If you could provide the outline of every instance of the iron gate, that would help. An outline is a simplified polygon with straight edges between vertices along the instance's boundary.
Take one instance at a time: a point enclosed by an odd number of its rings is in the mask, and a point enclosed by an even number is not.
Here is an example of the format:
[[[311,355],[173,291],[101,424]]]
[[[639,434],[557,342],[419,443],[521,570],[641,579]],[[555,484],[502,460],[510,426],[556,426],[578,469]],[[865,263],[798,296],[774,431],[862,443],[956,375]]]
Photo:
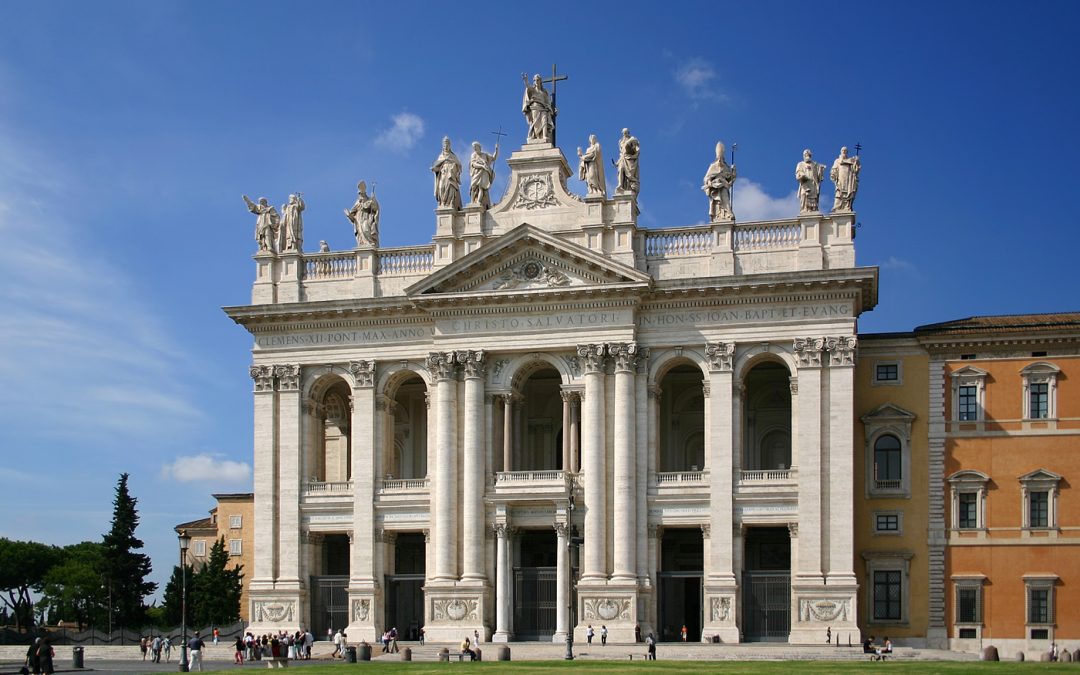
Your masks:
[[[515,640],[542,640],[549,639],[555,634],[557,607],[557,568],[553,567],[514,568],[514,601],[515,607],[514,626]]]
[[[386,591],[386,610],[385,627],[397,627],[400,640],[418,640],[420,627],[424,624],[424,598],[423,587],[426,577],[422,574],[402,574],[398,575],[386,575],[384,587]]]
[[[787,642],[790,632],[790,574],[780,574],[773,572],[743,572],[743,620],[741,624],[745,641]]]
[[[349,580],[348,575],[336,576],[311,576],[312,599],[311,606],[311,626],[313,634],[318,639],[327,634],[328,629],[344,629],[348,624],[348,597],[347,588]]]

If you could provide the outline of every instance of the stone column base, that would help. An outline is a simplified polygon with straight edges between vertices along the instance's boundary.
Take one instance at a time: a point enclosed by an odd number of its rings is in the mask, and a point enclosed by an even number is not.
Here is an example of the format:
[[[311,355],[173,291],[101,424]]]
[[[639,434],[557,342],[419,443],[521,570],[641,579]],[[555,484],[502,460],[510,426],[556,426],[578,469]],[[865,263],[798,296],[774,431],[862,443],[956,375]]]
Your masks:
[[[857,587],[830,587],[804,588],[792,587],[792,617],[789,644],[825,644],[826,636],[830,630],[834,641],[839,637],[841,644],[846,644],[850,634],[852,646],[861,642],[861,634],[857,625],[856,598]]]
[[[429,641],[459,643],[467,636],[473,642],[478,631],[482,643],[490,641],[499,642],[499,635],[489,638],[490,633],[485,621],[491,600],[491,588],[483,583],[461,583],[451,586],[438,586],[431,584],[424,586],[425,600],[425,639]]]
[[[348,588],[349,602],[349,623],[345,631],[351,642],[367,641],[371,643],[376,643],[381,639],[383,607],[380,589],[373,584],[353,584]]]
[[[257,635],[268,633],[276,633],[282,630],[292,633],[299,627],[308,627],[308,595],[306,590],[294,588],[284,589],[252,587],[249,591],[249,615],[251,619],[247,630]]]
[[[699,639],[703,642],[712,642],[714,636],[718,636],[721,643],[740,643],[740,631],[736,621],[737,611],[737,592],[735,587],[717,587],[711,588],[706,586],[704,594],[704,603],[703,612],[704,622],[701,636],[687,636],[692,640]]]
[[[587,643],[587,629],[591,625],[594,631],[593,645],[599,645],[601,629],[605,625],[608,630],[608,641],[616,643],[633,643],[635,639],[635,629],[638,624],[637,610],[638,604],[638,589],[635,581],[628,584],[613,582],[605,584],[579,584],[577,598],[577,616],[578,622],[574,629],[574,644],[583,648]]]

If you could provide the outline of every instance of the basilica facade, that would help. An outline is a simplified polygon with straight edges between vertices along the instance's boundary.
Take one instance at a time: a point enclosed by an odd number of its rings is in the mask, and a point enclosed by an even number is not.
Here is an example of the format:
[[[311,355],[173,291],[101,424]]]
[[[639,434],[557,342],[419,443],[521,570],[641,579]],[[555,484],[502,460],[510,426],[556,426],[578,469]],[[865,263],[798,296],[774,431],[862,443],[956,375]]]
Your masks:
[[[650,230],[638,225],[637,141],[623,131],[618,189],[611,197],[583,156],[584,197],[572,193],[568,161],[541,125],[510,158],[507,193],[494,204],[482,187],[467,205],[455,198],[455,158],[447,142],[436,166],[436,229],[431,243],[403,248],[378,247],[378,204],[362,190],[351,213],[359,244],[351,251],[304,253],[301,246],[273,246],[274,218],[249,201],[263,228],[251,304],[225,308],[253,337],[255,507],[254,569],[248,570],[252,630],[345,628],[350,640],[373,640],[393,626],[407,639],[423,628],[428,639],[454,641],[477,633],[486,641],[583,639],[589,626],[622,643],[650,634],[673,640],[685,629],[692,640],[823,642],[827,632],[857,636],[852,431],[857,317],[877,302],[877,269],[856,266],[851,201],[827,216],[817,209],[817,195],[791,220],[736,223],[722,189],[734,176],[720,149],[705,181],[712,223]],[[468,171],[481,185],[494,157],[476,147]]]

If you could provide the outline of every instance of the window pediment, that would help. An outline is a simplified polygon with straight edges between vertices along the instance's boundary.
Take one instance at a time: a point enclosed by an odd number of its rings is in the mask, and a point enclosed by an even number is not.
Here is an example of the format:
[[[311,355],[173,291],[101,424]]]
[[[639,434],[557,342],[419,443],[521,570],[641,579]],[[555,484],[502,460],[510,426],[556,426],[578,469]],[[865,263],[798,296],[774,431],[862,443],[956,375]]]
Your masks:
[[[905,423],[909,425],[918,417],[913,413],[891,403],[886,403],[866,414],[860,417],[864,424],[886,424]]]
[[[1018,477],[1019,482],[1029,484],[1040,483],[1056,485],[1061,480],[1062,476],[1041,468]]]
[[[954,473],[946,479],[948,482],[955,485],[986,485],[990,480],[988,475],[976,470],[963,470]]]

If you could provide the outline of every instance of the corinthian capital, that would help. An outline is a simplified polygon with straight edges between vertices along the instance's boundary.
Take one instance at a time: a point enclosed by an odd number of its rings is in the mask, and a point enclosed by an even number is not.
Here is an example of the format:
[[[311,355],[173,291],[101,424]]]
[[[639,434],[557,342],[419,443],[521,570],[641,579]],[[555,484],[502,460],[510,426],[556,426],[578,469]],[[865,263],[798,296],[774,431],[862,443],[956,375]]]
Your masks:
[[[639,352],[637,343],[633,342],[627,343],[611,343],[607,345],[607,351],[614,361],[616,371],[631,372],[635,371]]]
[[[809,337],[811,338],[795,338],[794,343],[794,351],[800,368],[820,368],[822,364],[821,358],[824,345],[824,338]]]
[[[277,365],[273,367],[274,376],[278,378],[279,391],[294,391],[299,389],[300,373],[301,370],[299,364],[285,364],[281,365]]]
[[[354,388],[370,388],[374,386],[375,368],[375,361],[360,360],[349,362],[349,370],[354,378]]]
[[[837,337],[831,337],[826,339],[826,345],[830,355],[830,366],[854,366],[855,352],[857,344],[857,338],[854,336],[839,336]]]
[[[263,365],[254,365],[249,368],[249,373],[254,382],[255,392],[268,392],[273,390],[273,370],[271,366]]]
[[[427,367],[437,381],[455,379],[457,372],[457,367],[453,352],[431,352],[427,358]]]
[[[481,350],[465,350],[456,352],[455,358],[458,363],[463,364],[465,379],[482,379],[485,375],[485,365],[486,353]]]
[[[594,373],[602,370],[606,356],[606,346],[602,344],[579,345],[577,351],[580,364],[584,373]]]
[[[705,352],[709,363],[709,369],[713,372],[729,372],[733,370],[733,363],[736,346],[734,342],[715,342],[706,344]]]

